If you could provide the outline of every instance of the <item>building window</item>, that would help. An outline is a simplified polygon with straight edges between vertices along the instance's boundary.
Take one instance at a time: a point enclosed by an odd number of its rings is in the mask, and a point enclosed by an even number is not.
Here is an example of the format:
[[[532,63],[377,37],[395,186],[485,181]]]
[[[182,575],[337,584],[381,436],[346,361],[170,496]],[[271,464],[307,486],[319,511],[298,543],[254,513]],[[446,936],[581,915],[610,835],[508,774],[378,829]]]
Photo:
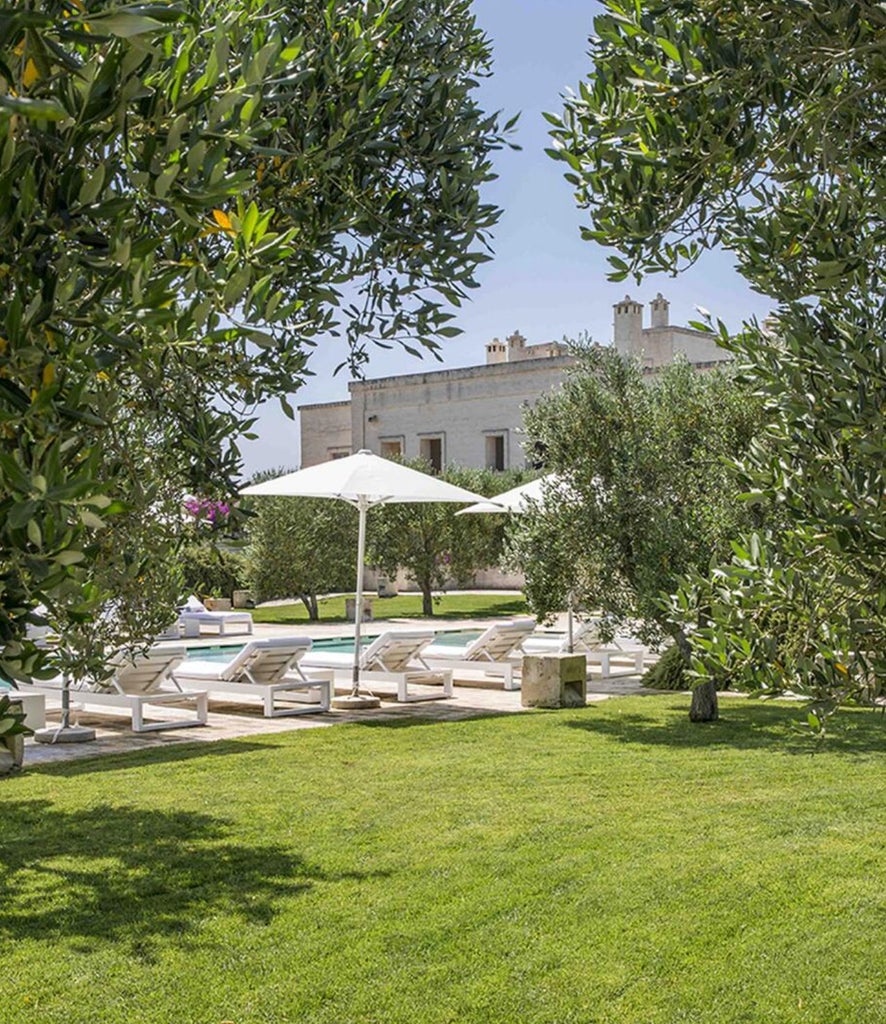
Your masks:
[[[349,449],[342,448],[340,449],[328,449],[328,455],[330,460],[334,460],[343,458],[349,456],[351,453]]]
[[[506,433],[486,433],[485,438],[485,464],[487,469],[497,471],[503,471],[507,468]]]
[[[382,438],[380,441],[380,453],[382,457],[390,459],[398,459],[403,457],[404,451],[404,442],[403,438]]]
[[[442,472],[444,463],[443,442],[443,437],[440,435],[420,437],[420,455],[423,460],[427,462],[434,473],[438,473]]]

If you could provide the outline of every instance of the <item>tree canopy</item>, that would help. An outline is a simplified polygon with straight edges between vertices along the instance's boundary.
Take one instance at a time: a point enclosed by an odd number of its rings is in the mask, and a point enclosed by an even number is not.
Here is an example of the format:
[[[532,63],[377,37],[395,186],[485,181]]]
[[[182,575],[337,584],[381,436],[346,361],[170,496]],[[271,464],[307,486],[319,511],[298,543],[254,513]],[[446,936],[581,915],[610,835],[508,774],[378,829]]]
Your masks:
[[[331,592],[352,590],[354,584],[358,518],[354,508],[344,501],[274,496],[263,496],[252,501],[254,515],[249,524],[248,562],[251,581],[258,601],[297,596],[304,604],[312,621],[319,618],[317,595]]]
[[[542,503],[514,518],[509,533],[510,556],[526,574],[526,592],[534,611],[541,616],[563,610],[570,595],[575,604],[603,612],[614,623],[637,624],[643,638],[657,643],[672,631],[661,600],[690,569],[705,569],[716,554],[727,555],[729,539],[750,522],[751,509],[739,500],[739,484],[730,462],[745,452],[760,427],[759,408],[728,368],[700,373],[681,360],[649,375],[637,363],[608,348],[592,347],[577,349],[577,362],[561,389],[541,399],[526,415],[526,429],[532,443],[544,452],[546,468],[556,474],[556,484],[547,489]]]
[[[562,115],[547,115],[554,127],[552,155],[568,164],[567,179],[575,186],[577,204],[590,214],[583,236],[617,250],[613,276],[677,270],[698,259],[703,250],[720,245],[735,253],[741,272],[762,292],[784,301],[833,291],[866,293],[882,286],[884,236],[882,214],[886,183],[882,163],[886,78],[886,12],[879,3],[796,0],[776,5],[760,0],[708,0],[668,3],[607,1],[606,13],[596,18],[590,53],[593,69],[576,93],[567,97]]]
[[[0,12],[0,638],[4,671],[18,672],[23,654],[17,643],[36,603],[53,603],[70,579],[82,579],[91,537],[122,510],[116,477],[108,474],[108,432],[125,421],[154,452],[150,471],[194,494],[228,494],[240,466],[235,438],[248,427],[255,402],[295,391],[306,372],[310,347],[323,335],[343,335],[353,364],[360,366],[374,343],[432,351],[453,332],[451,311],[472,286],[499,211],[480,200],[478,188],[492,177],[489,154],[505,141],[496,116],[484,114],[473,97],[477,77],[490,73],[490,45],[475,25],[467,0],[218,1],[115,5],[100,0],[31,0]]]
[[[752,688],[807,690],[823,702],[875,696],[884,682],[886,507],[884,501],[882,411],[886,403],[886,224],[886,176],[882,154],[886,115],[886,12],[880,3],[800,0],[774,5],[758,0],[707,0],[666,4],[607,0],[591,41],[591,73],[552,121],[553,156],[564,162],[579,205],[589,213],[584,236],[612,249],[613,278],[681,269],[717,245],[731,251],[751,287],[772,297],[779,309],[765,328],[752,323],[733,340],[721,326],[720,339],[734,351],[766,409],[766,445],[749,453],[744,466],[748,491],[778,503],[788,517],[783,531],[757,532],[736,543],[735,560],[713,578],[717,628],[701,638],[699,672],[728,675]],[[713,596],[693,591],[704,604]]]
[[[504,536],[505,520],[503,516],[481,514],[457,515],[460,506],[442,502],[428,503],[399,503],[383,504],[373,509],[367,533],[370,562],[393,577],[401,567],[419,587],[423,596],[423,615],[433,616],[433,591],[443,589],[453,581],[458,585],[467,585],[478,571],[499,564]],[[526,481],[527,476],[521,469],[501,472],[452,466],[443,471],[442,479],[477,494],[489,496],[503,492]],[[430,472],[430,466],[423,460],[414,460],[406,464],[423,472]]]

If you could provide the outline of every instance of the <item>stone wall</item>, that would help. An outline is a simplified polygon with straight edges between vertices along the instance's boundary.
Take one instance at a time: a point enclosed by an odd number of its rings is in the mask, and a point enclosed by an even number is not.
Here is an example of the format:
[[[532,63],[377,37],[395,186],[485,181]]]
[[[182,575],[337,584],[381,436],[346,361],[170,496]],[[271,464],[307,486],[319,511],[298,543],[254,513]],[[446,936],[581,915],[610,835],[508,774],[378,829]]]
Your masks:
[[[504,469],[526,466],[522,443],[523,408],[560,385],[567,367],[573,364],[572,356],[557,356],[351,383],[351,432],[354,450],[364,447],[379,453],[391,453],[391,446],[400,445],[400,454],[409,460],[426,454],[429,440],[439,439],[443,465],[488,466],[492,449],[487,439],[496,435],[504,437]]]
[[[487,364],[467,368],[431,371],[350,383],[351,401],[301,406],[302,467],[365,448],[384,456],[425,457],[438,468],[454,465],[503,469],[524,467],[528,462],[522,447],[523,409],[560,385],[573,360],[562,344],[553,342],[529,345],[518,330],[501,342],[496,338],[486,346]],[[651,370],[667,364],[680,354],[693,364],[710,366],[730,357],[718,348],[711,335],[669,323],[669,303],[659,293],[649,305],[651,327],[643,327],[644,306],[627,295],[613,307],[613,344],[618,351],[641,359],[645,367]]]
[[[338,455],[347,455],[352,453],[351,434],[351,404],[348,400],[338,402],[299,406],[301,437],[301,468],[312,466],[329,460]]]

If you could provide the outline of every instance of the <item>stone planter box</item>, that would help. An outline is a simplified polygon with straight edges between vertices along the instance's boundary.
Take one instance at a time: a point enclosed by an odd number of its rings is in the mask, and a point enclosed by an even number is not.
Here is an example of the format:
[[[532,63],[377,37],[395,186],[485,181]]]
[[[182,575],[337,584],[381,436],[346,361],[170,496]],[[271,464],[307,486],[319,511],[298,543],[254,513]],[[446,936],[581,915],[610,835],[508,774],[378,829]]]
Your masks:
[[[41,693],[24,693],[20,691],[15,691],[9,694],[11,701],[20,705],[25,714],[25,725],[33,731],[44,728],[46,724],[45,709],[45,696]]]
[[[557,708],[586,706],[586,694],[587,661],[584,654],[553,653],[544,655],[524,655],[521,674],[521,703],[523,707]]]
[[[363,597],[363,608],[362,621],[372,621],[373,617],[373,598]],[[345,598],[345,611],[347,621],[355,622],[356,602],[356,598]]]

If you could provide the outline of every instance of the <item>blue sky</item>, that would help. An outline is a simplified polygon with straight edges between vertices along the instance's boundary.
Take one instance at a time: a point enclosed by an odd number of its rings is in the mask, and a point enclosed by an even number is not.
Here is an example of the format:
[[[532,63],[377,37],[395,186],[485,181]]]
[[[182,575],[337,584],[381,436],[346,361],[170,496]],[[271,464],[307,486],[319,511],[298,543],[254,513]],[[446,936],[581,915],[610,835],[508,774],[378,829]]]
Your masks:
[[[404,352],[376,350],[366,374],[367,378],[484,363],[486,341],[520,330],[530,343],[576,337],[586,331],[600,343],[611,340],[612,305],[627,293],[647,305],[659,290],[671,301],[671,322],[682,323],[697,317],[694,306],[703,306],[735,329],[745,317],[766,315],[770,302],[751,291],[735,271],[727,254],[707,254],[697,266],[675,279],[656,274],[639,285],[607,282],[606,251],[579,238],[583,214],[574,204],[570,186],[563,179],[563,166],[543,153],[549,142],[543,112],[560,110],[560,96],[588,73],[587,40],[600,4],[581,0],[474,0],[476,18],[493,42],[496,74],[482,85],[481,97],[486,109],[502,110],[506,117],[521,112],[516,137],[522,151],[502,151],[495,160],[499,179],[489,186],[485,197],[505,210],[494,235],[495,259],[482,267],[478,276],[481,285],[454,321],[465,333],[444,343],[442,364],[430,357],[419,361]],[[299,462],[299,428],[272,403],[262,409],[255,429],[260,439],[242,444],[247,472],[284,466],[293,469]],[[309,365],[315,375],[290,399],[296,405],[347,399],[347,373],[332,374],[345,355],[342,342],[331,340],[314,350]]]

